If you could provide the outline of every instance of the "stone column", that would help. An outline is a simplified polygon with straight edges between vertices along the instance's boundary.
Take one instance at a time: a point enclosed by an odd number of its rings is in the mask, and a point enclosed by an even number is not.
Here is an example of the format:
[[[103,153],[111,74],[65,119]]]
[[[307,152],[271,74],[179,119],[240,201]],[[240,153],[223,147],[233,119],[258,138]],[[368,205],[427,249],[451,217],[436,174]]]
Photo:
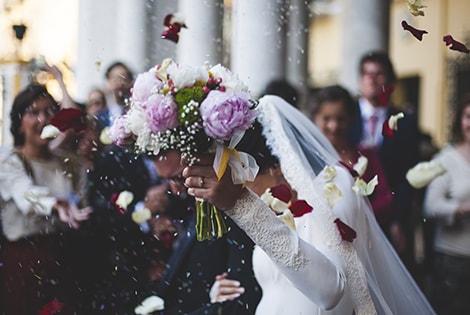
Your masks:
[[[116,19],[114,26],[116,28],[115,37],[115,59],[125,63],[136,73],[144,71],[145,60],[145,47],[146,31],[145,33],[146,16],[145,1],[125,0],[119,0],[115,2],[117,6]]]
[[[279,1],[264,0],[234,0],[232,11],[232,25],[233,29],[231,47],[231,68],[250,89],[254,96],[258,96],[263,90],[268,82],[273,79],[283,78],[285,75],[284,60],[285,54],[285,47],[283,27],[284,20],[283,15]]]
[[[373,50],[379,50],[388,51],[389,45],[389,28],[390,0],[341,0],[342,10],[342,43],[340,69],[340,82],[349,89],[354,94],[358,92],[358,81],[359,77],[358,66],[361,56],[367,52]]]
[[[177,47],[177,62],[197,66],[208,62],[211,66],[222,62],[223,43],[222,39],[223,23],[223,0],[207,0],[203,1],[185,0],[179,0],[179,12],[184,17],[187,28],[183,28],[180,33],[180,38]]]
[[[300,98],[299,103],[302,108],[308,90],[309,83],[308,66],[309,40],[309,31],[311,20],[311,13],[308,4],[303,0],[290,0],[290,4],[288,14],[288,26],[286,32],[286,48],[287,52],[286,65],[286,76],[288,81],[299,90]]]

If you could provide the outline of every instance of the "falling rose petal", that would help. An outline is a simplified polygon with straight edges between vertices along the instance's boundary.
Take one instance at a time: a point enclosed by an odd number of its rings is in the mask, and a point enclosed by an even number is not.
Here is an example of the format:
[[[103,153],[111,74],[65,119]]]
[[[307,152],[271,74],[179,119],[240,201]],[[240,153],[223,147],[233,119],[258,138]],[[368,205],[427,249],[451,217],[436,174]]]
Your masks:
[[[353,241],[357,236],[357,235],[356,231],[349,226],[343,222],[338,218],[334,220],[334,221],[341,235],[342,239],[342,240],[350,242],[354,242]]]
[[[342,193],[338,188],[333,182],[329,182],[328,184],[327,182],[323,188],[323,195],[324,197],[327,201],[330,207],[333,207],[342,197]]]
[[[389,87],[382,86],[382,90],[378,95],[378,100],[380,105],[384,107],[388,105],[390,98],[391,93],[393,92],[395,88],[394,85],[387,86]]]
[[[290,196],[288,201],[286,202],[285,202],[278,198],[272,195],[271,188],[268,188],[260,197],[263,201],[265,203],[277,214],[280,214],[288,208],[289,206],[291,195]],[[280,194],[286,194],[287,192],[282,188],[280,188],[278,192]],[[287,197],[284,196],[282,199],[287,200]],[[291,194],[289,189],[287,187],[288,193]]]
[[[407,3],[410,13],[415,16],[424,16],[424,11],[420,10],[421,9],[427,7],[422,4],[421,0],[407,0]]]
[[[133,193],[129,191],[122,191],[118,196],[115,203],[116,203],[116,205],[126,210],[127,210],[128,205],[133,201],[134,197]]]
[[[67,108],[61,110],[54,115],[50,120],[50,124],[58,128],[62,132],[63,132],[69,129],[73,129],[76,132],[84,131],[87,125],[86,122],[86,113],[81,110],[73,108]]]
[[[450,45],[449,49],[461,52],[466,53],[468,54],[470,51],[464,44],[456,40],[450,35],[446,35],[443,37],[443,41],[447,44],[445,45],[448,46]]]
[[[169,15],[165,16],[163,25],[167,27],[166,28],[162,33],[160,38],[167,39],[176,43],[178,43],[179,39],[179,33],[182,27],[187,28],[182,17],[177,14],[167,14]]]
[[[161,242],[162,242],[164,247],[168,249],[171,248],[173,242],[174,236],[171,232],[167,231],[164,231],[164,232],[160,234],[159,238]]]
[[[296,230],[296,227],[294,217],[292,213],[289,209],[287,209],[284,211],[279,215],[277,217],[284,222],[287,226],[293,230]]]
[[[358,176],[362,176],[365,172],[367,168],[368,164],[368,160],[365,156],[361,156],[357,159],[359,160],[353,165],[353,169],[357,172]]]
[[[313,207],[308,204],[305,200],[296,200],[296,201],[292,203],[292,204],[289,208],[292,213],[294,217],[300,217],[305,214],[311,212],[313,209]]]
[[[60,130],[56,127],[52,125],[48,124],[42,129],[41,136],[40,134],[41,139],[48,139],[55,138],[60,132]]]
[[[382,134],[384,137],[393,138],[394,134],[394,133],[398,128],[398,120],[404,117],[404,113],[400,112],[398,114],[390,116],[389,119],[384,121],[382,128]]]
[[[284,184],[280,184],[270,188],[270,191],[273,197],[277,198],[286,203],[290,203],[289,202],[292,198],[292,194],[289,188]]]
[[[378,177],[376,174],[373,179],[367,183],[361,178],[357,178],[353,187],[352,188],[355,193],[362,196],[368,196],[372,194],[374,192],[375,188],[378,184]]]
[[[50,315],[58,313],[61,311],[64,305],[65,304],[56,300],[52,300],[41,309],[38,313],[40,315]]]
[[[119,194],[117,193],[113,193],[111,196],[110,201],[111,203],[120,214],[124,215],[126,213],[126,209],[123,208],[117,205],[116,202],[118,198]]]
[[[355,169],[350,165],[342,161],[339,161],[339,165],[340,164],[346,168],[350,173],[353,178],[354,176],[354,178],[359,176],[359,175]]]
[[[407,181],[415,188],[419,189],[424,187],[430,183],[433,179],[442,174],[446,172],[446,170],[438,160],[431,160],[433,161],[423,162],[419,163],[407,172],[406,177]]]
[[[324,177],[326,182],[330,182],[331,181],[335,178],[337,174],[336,173],[336,168],[333,166],[326,166],[323,171],[323,177]]]
[[[140,224],[150,219],[152,214],[151,215],[151,211],[147,208],[142,208],[134,211],[131,216],[133,221],[137,224]]]
[[[401,23],[404,30],[408,31],[416,38],[420,41],[422,41],[423,35],[429,33],[425,30],[421,30],[417,29],[410,25],[405,21],[403,20]]]
[[[141,303],[141,304],[134,309],[135,314],[140,315],[145,315],[150,314],[154,312],[164,310],[165,306],[164,300],[161,298],[157,296],[151,296],[147,298]]]

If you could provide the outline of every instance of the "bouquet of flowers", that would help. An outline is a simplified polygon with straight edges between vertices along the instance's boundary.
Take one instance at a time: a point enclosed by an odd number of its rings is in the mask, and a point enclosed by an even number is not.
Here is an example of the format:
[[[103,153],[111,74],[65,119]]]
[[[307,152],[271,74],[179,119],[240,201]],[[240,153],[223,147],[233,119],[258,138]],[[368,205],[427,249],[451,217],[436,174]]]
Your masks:
[[[221,65],[196,67],[177,63],[170,59],[165,59],[162,63],[138,75],[134,84],[126,113],[118,118],[107,133],[116,145],[131,147],[137,152],[144,152],[156,155],[161,151],[178,150],[190,165],[196,163],[200,153],[215,152],[214,169],[220,180],[229,164],[232,170],[232,180],[237,184],[243,184],[254,179],[258,170],[254,158],[245,153],[236,151],[235,147],[257,116],[256,103],[251,98],[247,87],[229,70]],[[209,239],[214,236],[221,237],[227,230],[221,213],[213,206],[202,200],[197,200],[196,209],[196,227],[198,240]]]

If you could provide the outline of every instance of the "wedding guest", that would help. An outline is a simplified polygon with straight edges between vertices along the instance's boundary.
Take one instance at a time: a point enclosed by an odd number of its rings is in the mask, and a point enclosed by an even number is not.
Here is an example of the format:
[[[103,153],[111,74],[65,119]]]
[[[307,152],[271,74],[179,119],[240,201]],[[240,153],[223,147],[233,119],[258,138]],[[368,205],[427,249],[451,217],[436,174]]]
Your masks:
[[[439,176],[432,181],[427,188],[425,195],[424,207],[426,216],[435,223],[436,229],[434,237],[433,274],[433,280],[431,300],[438,314],[463,314],[467,312],[470,306],[468,296],[470,280],[470,151],[470,97],[466,96],[455,111],[452,134],[452,143],[441,150],[435,157],[446,170],[444,174]]]
[[[317,127],[319,128],[330,142],[338,153],[342,162],[352,168],[361,156],[366,157],[368,161],[366,170],[362,177],[366,182],[370,182],[377,174],[378,182],[373,193],[368,196],[377,220],[383,229],[388,228],[394,209],[393,198],[393,194],[388,182],[376,150],[369,148],[364,148],[360,149],[357,144],[352,142],[348,135],[351,125],[357,114],[354,100],[348,91],[344,87],[337,85],[333,85],[322,88],[316,93],[311,102],[312,118]]]
[[[106,83],[106,87],[105,91],[107,108],[96,114],[102,125],[102,127],[111,126],[116,118],[122,114],[124,110],[126,99],[130,98],[132,85],[134,78],[133,73],[127,65],[122,62],[118,61],[111,64],[107,69],[105,73]]]
[[[269,81],[262,93],[262,95],[275,95],[279,96],[295,107],[299,109],[300,96],[298,90],[290,83],[285,79],[274,79]]]
[[[76,198],[81,189],[78,185],[78,174],[66,161],[55,156],[50,152],[48,144],[50,140],[41,138],[41,131],[58,108],[57,103],[43,85],[30,84],[15,97],[10,114],[11,124],[10,130],[14,140],[14,148],[2,148],[0,155],[1,166],[0,173],[1,221],[4,238],[0,252],[0,298],[6,314],[22,314],[27,315],[41,313],[53,303],[60,306],[62,314],[72,314],[74,309],[75,295],[78,291],[73,282],[75,274],[70,273],[66,253],[71,250],[66,231],[77,227],[88,218],[92,209],[86,208],[79,209],[85,202]]]
[[[388,182],[394,194],[395,211],[390,224],[385,231],[391,242],[407,266],[412,269],[414,262],[414,227],[412,218],[414,190],[406,180],[405,173],[418,162],[419,154],[419,131],[416,117],[411,113],[407,113],[404,118],[398,120],[398,128],[395,132],[393,137],[383,137],[382,132],[383,122],[391,116],[402,111],[390,102],[390,94],[393,92],[396,76],[392,62],[386,53],[378,51],[367,52],[361,59],[359,64],[360,82],[360,95],[357,105],[359,113],[353,123],[351,135],[354,140],[359,141],[359,148],[371,148],[377,150],[381,162]]]
[[[102,90],[98,88],[94,88],[89,92],[88,97],[88,99],[86,105],[86,113],[93,116],[100,112],[104,111],[107,107],[106,96],[103,90]]]
[[[256,244],[253,260],[254,273],[262,288],[262,298],[256,310],[258,314],[435,314],[377,225],[367,200],[352,191],[353,179],[349,171],[338,163],[339,157],[328,141],[306,116],[278,97],[266,96],[259,100],[259,123],[247,131],[236,149],[251,154],[260,164],[260,171],[254,181],[245,185],[233,185],[229,169],[219,181],[213,168],[211,156],[201,156],[196,165],[188,166],[182,171],[189,194],[205,200],[225,212]],[[295,230],[280,220],[259,195],[277,184],[283,184],[292,190],[292,202],[302,200],[311,207],[303,207],[302,215],[294,218]],[[224,301],[234,289],[212,295]],[[242,281],[237,287],[245,287]]]

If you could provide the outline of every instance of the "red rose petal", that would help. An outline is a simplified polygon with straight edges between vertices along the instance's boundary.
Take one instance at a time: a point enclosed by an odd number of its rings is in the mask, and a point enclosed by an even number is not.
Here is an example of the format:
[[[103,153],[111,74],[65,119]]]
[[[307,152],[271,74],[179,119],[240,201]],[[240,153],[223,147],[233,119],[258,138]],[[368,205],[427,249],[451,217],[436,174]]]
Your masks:
[[[429,33],[425,30],[421,30],[417,29],[410,25],[405,21],[404,20],[401,22],[403,29],[408,31],[416,38],[420,41],[422,41],[423,35]]]
[[[388,122],[390,120],[386,119],[383,124],[382,129],[382,134],[384,137],[393,138],[395,130],[391,129]]]
[[[86,113],[81,110],[73,108],[67,108],[61,110],[54,115],[50,120],[51,124],[56,127],[62,132],[63,132],[69,129],[74,129],[75,132],[83,131],[86,127]]]
[[[271,191],[272,196],[286,203],[289,203],[292,198],[292,194],[290,190],[287,186],[283,184],[279,184],[270,188],[270,193]]]
[[[58,313],[61,311],[64,305],[65,304],[56,300],[52,300],[52,301],[45,305],[38,313],[40,315],[50,315]]]
[[[313,207],[308,204],[305,200],[296,200],[296,201],[292,203],[292,204],[289,208],[291,211],[294,217],[299,217],[303,215],[312,211],[313,209]]]
[[[350,242],[354,242],[352,241],[357,237],[357,233],[349,226],[343,222],[338,218],[334,220],[334,222],[337,226],[342,238],[342,240]]]
[[[470,51],[464,44],[454,39],[453,38],[451,35],[445,35],[443,38],[443,40],[446,44],[446,46],[452,45],[449,48],[449,49],[461,52],[466,53],[468,54]]]

